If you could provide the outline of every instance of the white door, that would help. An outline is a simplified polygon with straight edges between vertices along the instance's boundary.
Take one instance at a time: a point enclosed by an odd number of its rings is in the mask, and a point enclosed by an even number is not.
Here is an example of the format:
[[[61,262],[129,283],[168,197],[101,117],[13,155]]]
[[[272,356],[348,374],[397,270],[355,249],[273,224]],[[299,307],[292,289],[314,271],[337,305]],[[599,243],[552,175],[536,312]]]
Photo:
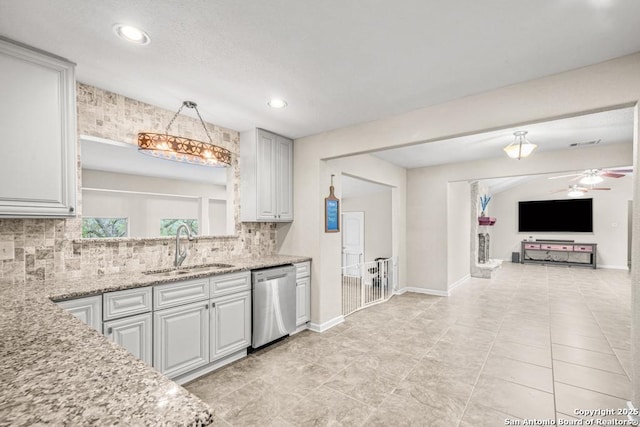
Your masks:
[[[293,141],[279,136],[277,138],[277,184],[276,192],[277,200],[277,214],[278,220],[293,220],[293,212],[292,195],[293,187],[292,183],[293,179],[292,173],[293,151]]]
[[[299,326],[309,321],[310,321],[310,277],[306,276],[308,277],[298,278],[296,282],[296,326]]]
[[[61,307],[80,320],[97,331],[102,332],[102,295],[98,295],[96,296],[88,297],[65,301],[56,303]]]
[[[151,313],[147,313],[121,319],[104,322],[104,334],[109,340],[113,341],[123,347],[139,359],[146,363],[147,365],[152,366],[152,317]]]
[[[223,297],[217,298],[212,301],[211,323],[210,327],[212,335],[211,340],[211,362],[225,356],[247,348],[251,345],[251,292],[247,291]]]
[[[172,378],[209,363],[209,300],[154,312],[154,352],[153,359],[155,368],[168,377]]]
[[[364,261],[364,212],[344,212],[342,215],[342,266],[347,267],[346,274],[352,276],[360,276],[360,270],[358,265]]]
[[[277,219],[276,181],[277,165],[276,156],[277,136],[259,129],[258,133],[256,166],[257,170],[257,220],[270,220]]]

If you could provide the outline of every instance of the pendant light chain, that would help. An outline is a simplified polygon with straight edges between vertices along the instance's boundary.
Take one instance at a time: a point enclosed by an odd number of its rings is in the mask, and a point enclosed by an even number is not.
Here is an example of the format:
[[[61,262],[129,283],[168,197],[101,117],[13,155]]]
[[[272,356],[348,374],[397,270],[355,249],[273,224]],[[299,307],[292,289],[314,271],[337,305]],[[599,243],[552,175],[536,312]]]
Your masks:
[[[195,109],[197,115],[202,125],[209,140],[210,144],[214,145],[212,139],[203,119],[200,114],[196,103],[191,101],[184,101],[172,118],[165,129],[165,134],[169,135],[169,130],[172,125],[179,114],[184,107],[191,108]]]

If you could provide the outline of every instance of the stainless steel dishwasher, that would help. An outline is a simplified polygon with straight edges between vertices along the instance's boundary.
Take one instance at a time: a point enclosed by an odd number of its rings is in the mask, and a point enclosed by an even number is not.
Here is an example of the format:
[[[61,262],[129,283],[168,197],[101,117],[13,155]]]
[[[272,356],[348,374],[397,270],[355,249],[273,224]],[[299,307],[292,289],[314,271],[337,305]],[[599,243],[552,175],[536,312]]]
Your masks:
[[[257,348],[293,332],[296,327],[296,270],[292,264],[278,267],[261,270],[252,272],[252,280],[253,320],[252,347]]]

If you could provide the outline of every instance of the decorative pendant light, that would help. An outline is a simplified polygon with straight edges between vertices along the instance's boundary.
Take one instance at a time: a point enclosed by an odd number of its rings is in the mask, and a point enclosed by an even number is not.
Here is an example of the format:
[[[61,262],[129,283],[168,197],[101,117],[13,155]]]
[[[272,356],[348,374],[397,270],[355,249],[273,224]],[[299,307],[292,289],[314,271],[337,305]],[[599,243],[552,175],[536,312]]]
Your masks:
[[[190,101],[184,101],[167,126],[164,134],[144,132],[138,133],[137,142],[139,151],[146,154],[165,159],[192,164],[216,167],[229,167],[231,164],[231,152],[221,147],[214,145],[206,126],[197,108],[197,103]],[[209,143],[202,142],[184,137],[169,135],[169,130],[176,118],[184,107],[196,109],[195,110],[209,140]]]
[[[537,145],[531,143],[527,140],[525,136],[528,132],[526,131],[514,131],[515,140],[510,144],[503,149],[509,157],[520,160],[522,158],[529,156],[537,147]]]

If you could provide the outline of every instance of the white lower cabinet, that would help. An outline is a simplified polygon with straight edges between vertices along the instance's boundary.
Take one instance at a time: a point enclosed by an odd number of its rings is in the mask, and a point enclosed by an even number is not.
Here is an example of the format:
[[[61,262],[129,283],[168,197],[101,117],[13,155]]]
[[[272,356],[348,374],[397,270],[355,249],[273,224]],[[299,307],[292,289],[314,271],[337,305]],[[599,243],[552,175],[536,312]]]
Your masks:
[[[97,295],[95,296],[87,297],[64,301],[56,303],[71,314],[102,334],[102,295]]]
[[[209,327],[209,301],[207,300],[154,312],[154,367],[170,378],[180,375],[209,363],[209,338],[210,334]]]
[[[212,310],[210,314],[211,341],[210,358],[212,362],[223,357],[245,349],[251,345],[251,292],[247,291],[217,298],[211,300]]]
[[[297,299],[296,308],[296,326],[299,326],[305,323],[310,321],[310,277],[307,276],[296,280],[296,295]]]
[[[123,347],[139,359],[146,363],[147,365],[152,366],[152,313],[148,313],[104,322],[104,334],[107,338]]]

